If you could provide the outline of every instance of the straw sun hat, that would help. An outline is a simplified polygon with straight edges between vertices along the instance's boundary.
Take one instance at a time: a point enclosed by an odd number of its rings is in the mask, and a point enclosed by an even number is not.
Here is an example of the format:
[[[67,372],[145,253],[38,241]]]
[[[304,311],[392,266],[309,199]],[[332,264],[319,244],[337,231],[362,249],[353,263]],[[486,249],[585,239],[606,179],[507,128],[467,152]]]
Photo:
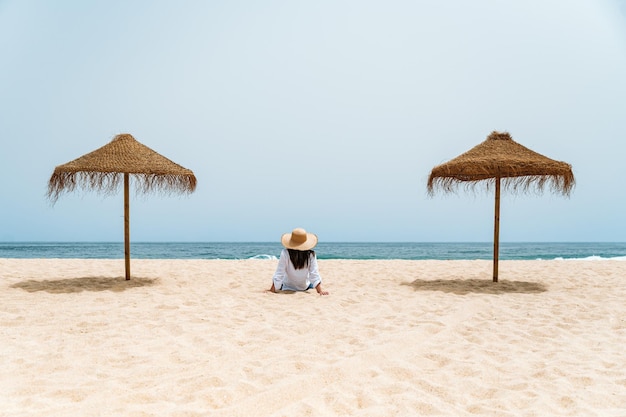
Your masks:
[[[283,234],[281,238],[281,242],[284,247],[288,249],[305,250],[309,250],[316,246],[318,239],[316,235],[311,233],[307,233],[305,229],[301,228],[295,228],[291,233],[287,233]]]

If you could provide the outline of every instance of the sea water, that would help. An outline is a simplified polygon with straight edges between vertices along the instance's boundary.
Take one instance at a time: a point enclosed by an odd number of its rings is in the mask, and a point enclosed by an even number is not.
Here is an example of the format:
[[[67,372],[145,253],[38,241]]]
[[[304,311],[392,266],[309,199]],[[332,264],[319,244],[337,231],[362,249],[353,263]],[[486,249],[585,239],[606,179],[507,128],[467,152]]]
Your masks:
[[[437,242],[433,243],[413,242],[320,242],[315,249],[318,259],[348,259],[365,260],[369,259],[438,260],[488,260],[493,258],[493,244],[489,242]],[[282,248],[279,242],[131,242],[131,258],[139,259],[277,259]],[[498,259],[505,260],[603,259],[626,260],[626,242],[501,242]],[[124,257],[124,242],[0,242],[0,258],[65,258],[88,259],[120,259]]]

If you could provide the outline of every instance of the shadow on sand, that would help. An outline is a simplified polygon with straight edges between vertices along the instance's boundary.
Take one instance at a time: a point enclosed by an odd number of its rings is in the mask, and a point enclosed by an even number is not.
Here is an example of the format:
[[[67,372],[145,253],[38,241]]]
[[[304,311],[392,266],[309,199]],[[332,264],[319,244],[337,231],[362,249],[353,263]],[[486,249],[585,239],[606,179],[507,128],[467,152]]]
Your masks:
[[[51,293],[76,293],[84,291],[106,291],[121,292],[129,289],[157,285],[159,278],[132,278],[126,281],[124,277],[115,278],[109,277],[79,277],[73,278],[54,280],[28,280],[17,283],[10,286],[12,288],[16,288],[31,292],[45,291]]]
[[[499,294],[512,293],[526,293],[531,294],[545,292],[548,288],[543,284],[534,282],[518,281],[503,281],[495,282],[485,279],[447,279],[425,280],[417,279],[415,281],[401,284],[412,287],[417,291],[439,291],[461,295],[472,293]]]

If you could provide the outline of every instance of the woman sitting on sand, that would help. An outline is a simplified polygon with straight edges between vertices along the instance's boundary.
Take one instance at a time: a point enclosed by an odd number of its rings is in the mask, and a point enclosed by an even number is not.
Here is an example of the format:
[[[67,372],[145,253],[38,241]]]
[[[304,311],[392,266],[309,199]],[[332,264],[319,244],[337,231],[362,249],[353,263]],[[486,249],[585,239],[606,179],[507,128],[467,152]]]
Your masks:
[[[330,294],[322,289],[321,280],[318,270],[317,260],[315,253],[312,249],[317,243],[318,239],[315,234],[307,233],[303,228],[295,228],[291,233],[287,233],[282,236],[281,243],[286,248],[282,250],[277,268],[273,278],[272,286],[269,291],[276,293],[278,290],[305,291],[314,287],[320,295],[326,295]]]

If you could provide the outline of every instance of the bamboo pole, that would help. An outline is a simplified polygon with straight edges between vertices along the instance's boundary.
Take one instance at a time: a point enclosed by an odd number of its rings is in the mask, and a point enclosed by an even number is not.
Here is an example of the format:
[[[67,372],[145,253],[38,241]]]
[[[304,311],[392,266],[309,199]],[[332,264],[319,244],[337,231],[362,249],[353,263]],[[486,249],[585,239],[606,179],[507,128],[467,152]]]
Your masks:
[[[495,194],[494,235],[494,248],[493,277],[493,282],[498,282],[498,269],[499,247],[499,234],[500,212],[500,177],[496,177],[495,184]]]
[[[124,172],[124,235],[125,243],[124,241],[125,261],[125,279],[130,281],[130,242],[129,207],[129,174]]]

